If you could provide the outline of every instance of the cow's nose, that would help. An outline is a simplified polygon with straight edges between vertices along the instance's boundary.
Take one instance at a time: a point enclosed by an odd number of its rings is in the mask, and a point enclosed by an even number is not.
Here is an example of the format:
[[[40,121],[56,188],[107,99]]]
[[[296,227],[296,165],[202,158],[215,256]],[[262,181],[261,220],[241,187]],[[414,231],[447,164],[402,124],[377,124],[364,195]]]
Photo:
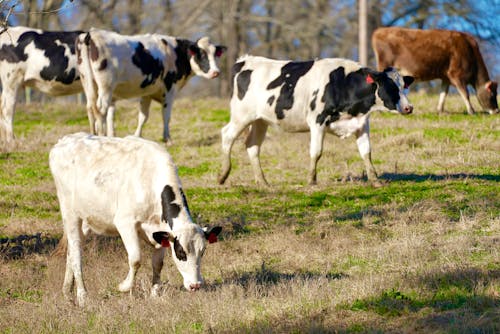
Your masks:
[[[190,291],[196,291],[200,289],[201,285],[201,283],[193,283],[195,284],[190,284]]]
[[[411,114],[413,110],[413,106],[412,105],[408,105],[404,107],[404,113],[407,114]]]
[[[212,71],[211,78],[215,78],[219,76],[219,72],[218,71],[214,71],[213,73]]]

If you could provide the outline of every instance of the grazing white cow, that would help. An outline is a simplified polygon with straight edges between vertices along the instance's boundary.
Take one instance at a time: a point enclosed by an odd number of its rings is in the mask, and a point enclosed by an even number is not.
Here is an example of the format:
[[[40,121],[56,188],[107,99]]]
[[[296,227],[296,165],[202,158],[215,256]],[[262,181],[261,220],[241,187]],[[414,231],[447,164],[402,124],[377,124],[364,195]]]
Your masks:
[[[81,92],[82,88],[77,69],[77,62],[74,45],[76,38],[83,31],[56,32],[17,26],[19,27],[8,27],[0,36],[0,78],[2,86],[0,120],[0,142],[9,143],[14,141],[13,122],[17,97],[19,89],[24,86],[33,87],[46,94],[54,96],[69,95]]]
[[[64,234],[68,241],[66,271],[62,293],[69,297],[75,281],[79,306],[85,303],[86,291],[82,276],[82,243],[84,238],[90,231],[105,235],[120,235],[128,254],[129,270],[127,277],[119,286],[119,290],[123,292],[131,290],[136,273],[140,265],[140,238],[155,247],[152,258],[153,276],[153,293],[158,288],[165,250],[171,243],[174,262],[183,277],[185,288],[191,291],[198,290],[203,282],[200,266],[207,242],[215,242],[222,228],[203,229],[192,221],[186,199],[174,164],[170,155],[159,144],[135,137],[118,138],[112,137],[99,137],[83,133],[79,133],[62,137],[50,152],[50,167],[56,186],[64,228]]]
[[[237,60],[232,70],[233,91],[230,104],[231,112],[230,122],[222,129],[222,148],[223,154],[222,171],[218,180],[220,184],[225,182],[231,169],[230,153],[235,140],[244,129],[251,127],[246,142],[247,151],[252,165],[256,182],[267,184],[260,165],[259,153],[269,124],[279,127],[289,132],[303,132],[310,131],[310,157],[309,184],[316,184],[316,165],[322,153],[325,131],[344,138],[355,134],[359,152],[364,161],[368,178],[374,185],[378,185],[377,176],[371,160],[371,151],[369,137],[369,117],[372,112],[378,110],[387,110],[408,115],[413,109],[403,90],[413,81],[413,77],[401,77],[397,71],[391,68],[381,72],[374,71],[350,60],[336,58],[305,61],[281,61],[247,55]]]
[[[141,97],[138,124],[135,135],[140,137],[143,125],[148,117],[151,100],[157,100],[163,107],[163,117],[164,125],[163,138],[165,142],[170,143],[169,123],[174,96],[177,90],[183,87],[189,78],[195,75],[210,79],[218,77],[220,71],[215,61],[226,50],[226,46],[214,45],[210,42],[208,37],[201,38],[196,42],[158,34],[152,34],[128,36],[109,31],[92,28],[88,34],[81,35],[78,39],[77,46],[78,63],[84,89],[87,99],[87,107],[89,120],[92,133],[114,135],[113,117],[114,113],[114,100]]]

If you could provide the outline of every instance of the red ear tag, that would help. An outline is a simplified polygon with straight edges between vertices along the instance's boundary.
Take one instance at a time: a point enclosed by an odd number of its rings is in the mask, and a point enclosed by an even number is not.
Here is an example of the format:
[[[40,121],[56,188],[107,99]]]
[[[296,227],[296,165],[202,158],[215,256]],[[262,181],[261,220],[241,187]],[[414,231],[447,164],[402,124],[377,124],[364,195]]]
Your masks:
[[[216,57],[220,57],[222,55],[222,51],[221,50],[217,50],[215,53],[215,54]]]
[[[367,83],[369,84],[373,84],[375,82],[373,78],[369,75],[367,75],[366,80]]]
[[[161,242],[161,246],[167,248],[171,247],[170,246],[170,242],[166,239],[162,239]]]
[[[217,240],[217,235],[214,233],[210,233],[208,237],[208,241],[210,244],[213,243],[217,242],[218,238]]]
[[[195,52],[191,50],[188,50],[188,53],[190,56],[194,56],[195,54]]]

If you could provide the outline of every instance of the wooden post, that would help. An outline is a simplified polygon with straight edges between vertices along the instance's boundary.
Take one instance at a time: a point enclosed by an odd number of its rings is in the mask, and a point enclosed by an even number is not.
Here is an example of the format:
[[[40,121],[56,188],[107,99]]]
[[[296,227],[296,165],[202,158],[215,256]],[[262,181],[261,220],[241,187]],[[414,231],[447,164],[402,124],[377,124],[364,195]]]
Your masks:
[[[358,34],[359,40],[359,61],[363,66],[367,66],[368,58],[368,53],[367,18],[367,0],[359,0],[359,11],[358,15],[359,23],[359,30]]]

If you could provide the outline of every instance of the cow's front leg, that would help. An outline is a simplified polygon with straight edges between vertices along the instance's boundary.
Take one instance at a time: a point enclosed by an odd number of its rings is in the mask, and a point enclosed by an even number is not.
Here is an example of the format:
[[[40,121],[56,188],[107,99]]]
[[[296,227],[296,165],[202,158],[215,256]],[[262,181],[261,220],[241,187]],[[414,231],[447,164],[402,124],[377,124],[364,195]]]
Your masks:
[[[255,181],[260,184],[268,185],[268,183],[264,176],[261,166],[260,161],[260,149],[266,134],[267,129],[268,125],[264,121],[260,120],[256,120],[251,126],[251,128],[246,140],[245,144],[246,144],[247,151],[254,173]]]
[[[443,81],[441,85],[441,91],[439,96],[439,100],[437,108],[437,110],[440,114],[441,113],[444,111],[444,103],[447,96],[450,84],[447,82]]]
[[[322,154],[325,131],[323,127],[317,127],[313,126],[310,130],[310,163],[309,170],[308,181],[310,185],[317,185],[317,163],[321,157]]]
[[[140,108],[138,116],[138,125],[136,130],[134,134],[135,136],[140,137],[142,136],[142,129],[149,116],[150,105],[151,103],[151,98],[149,97],[142,97],[140,101]]]
[[[169,124],[171,116],[172,106],[175,93],[173,87],[170,91],[165,94],[165,98],[163,104],[163,109],[162,111],[164,127],[163,132],[163,141],[169,146],[173,144],[173,143],[170,137]]]
[[[115,108],[115,104],[112,102],[109,106],[107,111],[106,118],[106,124],[107,130],[106,132],[107,136],[112,137],[116,136],[115,135],[114,130],[114,120]]]
[[[119,284],[119,291],[123,292],[127,292],[131,290],[133,286],[135,278],[136,273],[140,266],[140,244],[138,235],[135,229],[134,222],[124,219],[119,219],[117,216],[116,221],[117,221],[116,225],[119,233],[121,237],[128,254],[129,270],[128,274],[124,281]]]
[[[356,132],[356,137],[357,137],[356,141],[360,155],[363,159],[367,175],[368,180],[372,183],[373,186],[378,187],[382,185],[379,180],[371,159],[371,150],[369,134],[369,124],[368,119],[361,129]]]
[[[0,142],[4,142],[8,144],[14,140],[13,123],[14,114],[16,105],[16,100],[19,87],[17,83],[13,85],[4,85],[1,96],[0,125]],[[6,80],[2,80],[3,83],[7,82]]]
[[[163,261],[165,254],[165,252],[166,248],[162,247],[157,249],[156,248],[153,252],[152,257],[152,267],[153,271],[152,284],[151,296],[158,296],[158,294],[160,287],[161,282],[160,279],[161,271],[163,267]]]

